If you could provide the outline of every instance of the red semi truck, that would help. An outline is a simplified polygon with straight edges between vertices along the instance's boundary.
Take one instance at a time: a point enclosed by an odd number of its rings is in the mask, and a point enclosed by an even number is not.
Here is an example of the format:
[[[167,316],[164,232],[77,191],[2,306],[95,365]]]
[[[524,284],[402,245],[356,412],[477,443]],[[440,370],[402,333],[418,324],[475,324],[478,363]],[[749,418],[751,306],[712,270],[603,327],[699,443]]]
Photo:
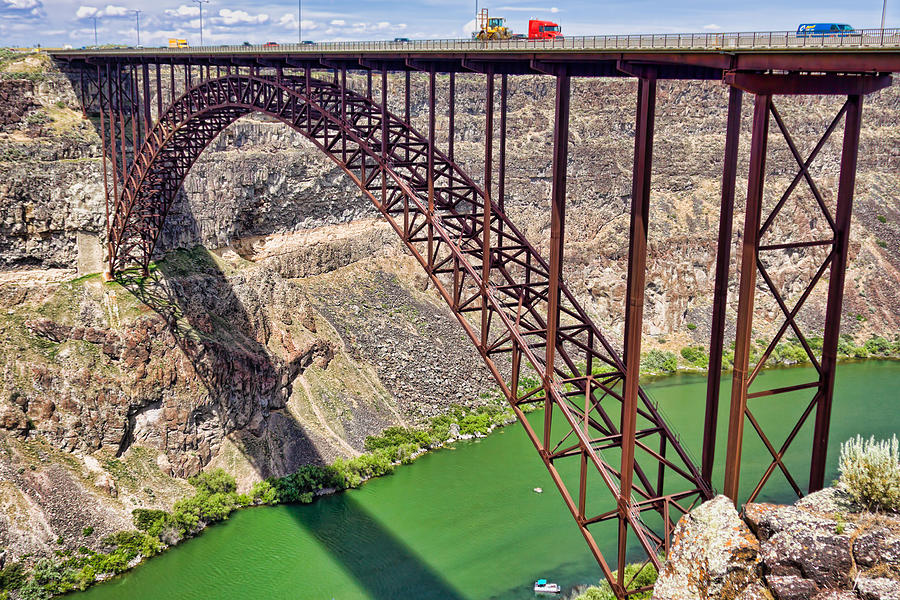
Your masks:
[[[552,39],[558,37],[562,37],[561,29],[559,25],[551,21],[537,20],[529,20],[528,39]]]

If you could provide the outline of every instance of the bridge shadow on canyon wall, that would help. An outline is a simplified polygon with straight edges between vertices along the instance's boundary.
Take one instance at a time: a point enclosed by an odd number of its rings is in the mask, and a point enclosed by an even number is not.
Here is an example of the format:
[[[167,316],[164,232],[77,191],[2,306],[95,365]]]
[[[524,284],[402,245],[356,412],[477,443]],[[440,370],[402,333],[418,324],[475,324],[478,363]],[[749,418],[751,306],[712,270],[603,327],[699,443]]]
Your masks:
[[[165,323],[165,331],[172,337],[190,377],[195,377],[200,393],[189,415],[179,411],[179,427],[184,429],[183,435],[175,436],[178,447],[168,446],[169,454],[185,453],[195,458],[184,463],[178,474],[187,475],[215,461],[215,439],[222,434],[238,449],[261,478],[287,474],[300,464],[325,464],[329,459],[318,450],[316,436],[287,409],[295,378],[310,364],[306,355],[293,360],[280,357],[266,345],[273,330],[255,288],[269,283],[251,281],[253,275],[226,272],[210,251],[200,245],[190,249],[177,249],[158,256],[148,278],[131,271],[121,276],[120,283]],[[352,492],[319,499],[313,505],[293,507],[289,513],[345,570],[371,599],[384,600],[407,597],[461,600],[461,594],[413,550],[352,497]],[[178,226],[196,234],[202,227],[183,191],[176,205]],[[297,572],[297,583],[316,574]]]

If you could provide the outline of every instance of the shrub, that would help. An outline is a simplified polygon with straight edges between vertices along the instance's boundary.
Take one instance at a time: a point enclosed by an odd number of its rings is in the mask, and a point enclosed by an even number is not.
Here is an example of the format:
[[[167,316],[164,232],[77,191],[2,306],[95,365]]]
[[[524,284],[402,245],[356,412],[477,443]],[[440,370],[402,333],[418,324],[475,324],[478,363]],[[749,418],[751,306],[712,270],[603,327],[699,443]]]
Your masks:
[[[697,329],[697,325],[693,323],[687,323],[687,325],[686,326],[689,331],[693,331]]]
[[[839,462],[840,484],[849,494],[854,501],[870,510],[879,510],[900,511],[900,448],[897,438],[894,434],[890,440],[875,440],[874,436],[867,441],[859,435],[842,444]]]
[[[707,367],[709,363],[709,358],[708,356],[702,347],[685,347],[680,350],[681,356],[691,365],[702,367]]]
[[[253,485],[250,491],[250,496],[253,501],[265,504],[274,504],[278,502],[278,496],[276,491],[272,484],[269,480],[264,480]]]
[[[641,364],[642,370],[653,373],[665,372],[666,373],[674,373],[677,369],[677,358],[675,354],[671,352],[658,350],[654,349],[649,351],[643,358]]]
[[[641,564],[630,564],[625,566],[625,582],[632,582],[626,586],[631,590],[646,586],[650,586],[654,585],[658,577],[658,573],[650,562],[641,569]],[[599,587],[590,587],[574,600],[615,600],[616,596],[612,591],[608,582],[604,581]],[[652,591],[645,591],[628,597],[633,600],[649,600],[652,595]]]
[[[877,215],[876,218],[883,224],[887,222],[887,218],[883,215]]]
[[[213,494],[234,492],[236,489],[236,480],[222,469],[218,468],[207,472],[202,472],[188,480],[197,490],[200,493]]]
[[[93,534],[94,530],[94,527],[90,526],[88,526],[83,528],[82,533],[84,537],[87,537]]]
[[[6,565],[0,572],[0,590],[14,590],[20,588],[25,584],[27,577],[23,563],[16,562]]]
[[[878,355],[887,355],[891,353],[892,345],[889,341],[882,337],[878,336],[874,336],[865,342],[864,347],[869,354]]]

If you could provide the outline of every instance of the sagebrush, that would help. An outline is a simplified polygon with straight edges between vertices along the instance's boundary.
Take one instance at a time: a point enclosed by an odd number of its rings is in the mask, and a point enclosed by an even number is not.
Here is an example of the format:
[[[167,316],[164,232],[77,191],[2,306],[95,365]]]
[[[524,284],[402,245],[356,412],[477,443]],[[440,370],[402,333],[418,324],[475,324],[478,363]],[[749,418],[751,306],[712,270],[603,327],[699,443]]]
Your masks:
[[[840,478],[839,483],[849,494],[854,501],[869,510],[900,512],[900,447],[897,436],[893,435],[890,440],[876,440],[873,435],[866,441],[859,435],[842,444],[839,463]]]

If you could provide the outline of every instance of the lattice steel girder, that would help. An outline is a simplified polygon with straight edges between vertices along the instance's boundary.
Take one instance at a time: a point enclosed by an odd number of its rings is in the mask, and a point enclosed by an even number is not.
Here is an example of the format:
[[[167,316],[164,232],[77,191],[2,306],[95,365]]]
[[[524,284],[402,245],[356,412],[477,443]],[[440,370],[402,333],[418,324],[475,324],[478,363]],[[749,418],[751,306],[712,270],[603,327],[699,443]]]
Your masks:
[[[741,255],[738,315],[725,476],[724,493],[737,502],[739,498],[741,455],[744,439],[744,422],[748,420],[773,459],[749,495],[748,501],[755,500],[777,468],[799,497],[803,495],[801,486],[784,461],[785,454],[811,415],[816,414],[808,492],[816,491],[823,486],[843,292],[861,118],[862,95],[890,85],[890,76],[787,75],[735,74],[727,79],[739,88],[757,92],[754,114],[745,226]],[[848,99],[828,125],[818,142],[807,157],[802,156],[773,101],[772,91],[780,93],[833,94],[849,93]],[[751,392],[749,388],[778,344],[789,330],[796,336],[816,371],[816,381]],[[827,224],[830,235],[824,239],[769,242],[763,242],[801,180],[806,183],[814,200],[813,206]],[[807,389],[816,391],[779,447],[771,440],[764,426],[748,407],[748,400]],[[827,252],[798,297],[789,305],[785,292],[769,274],[763,259],[764,254],[825,248]],[[800,168],[792,181],[766,216],[762,213],[770,116]],[[844,128],[836,216],[832,215],[825,198],[810,173],[810,167],[843,118]],[[780,327],[753,368],[749,368],[757,274],[762,277],[767,292],[775,301],[783,317]],[[821,359],[813,350],[797,317],[818,283],[830,269],[828,295]],[[707,417],[716,407],[709,403]],[[797,234],[796,228],[786,227],[787,231]]]
[[[430,122],[428,138],[385,109],[386,92],[380,105],[335,83],[278,74],[273,77],[233,75],[204,80],[186,91],[159,117],[129,169],[111,225],[110,269],[119,272],[135,261],[145,272],[174,197],[194,161],[220,131],[242,115],[258,111],[283,121],[306,136],[340,165],[379,209],[423,267],[482,356],[535,445],[603,571],[622,596],[628,582],[614,577],[589,528],[614,518],[626,534],[630,530],[640,542],[648,561],[656,563],[675,520],[698,500],[710,497],[711,492],[654,406],[635,384],[628,409],[623,412],[625,365],[564,285],[561,275],[568,76],[559,78],[554,190],[559,240],[548,264],[480,187],[434,146],[434,125]],[[532,401],[544,402],[549,426],[538,436],[525,419],[521,406]],[[619,427],[637,419],[641,425],[627,433],[632,456],[614,467],[603,455],[622,451],[625,437]],[[572,493],[556,463],[577,457],[581,460]],[[524,358],[526,366],[542,375],[539,387],[520,386]],[[507,382],[497,358],[509,357],[513,377]],[[434,77],[429,71],[429,106],[434,107]],[[616,508],[603,508],[598,484]],[[475,324],[463,314],[476,309],[483,315]],[[643,513],[655,513],[658,525],[649,525]],[[636,499],[622,497],[623,486],[630,486]]]

